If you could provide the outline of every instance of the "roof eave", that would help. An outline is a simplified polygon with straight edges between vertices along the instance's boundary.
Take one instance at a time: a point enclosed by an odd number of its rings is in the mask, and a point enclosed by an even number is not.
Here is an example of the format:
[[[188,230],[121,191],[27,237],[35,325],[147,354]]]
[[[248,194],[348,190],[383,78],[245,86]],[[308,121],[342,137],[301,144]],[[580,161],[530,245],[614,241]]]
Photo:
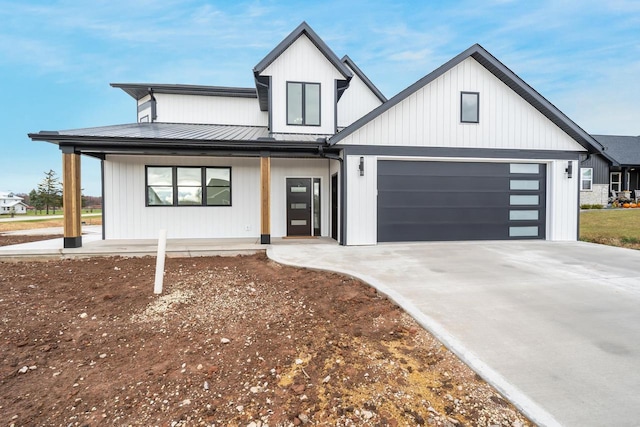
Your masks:
[[[340,61],[344,63],[355,72],[355,73],[365,84],[379,100],[383,103],[389,100],[382,93],[355,63],[347,54]]]

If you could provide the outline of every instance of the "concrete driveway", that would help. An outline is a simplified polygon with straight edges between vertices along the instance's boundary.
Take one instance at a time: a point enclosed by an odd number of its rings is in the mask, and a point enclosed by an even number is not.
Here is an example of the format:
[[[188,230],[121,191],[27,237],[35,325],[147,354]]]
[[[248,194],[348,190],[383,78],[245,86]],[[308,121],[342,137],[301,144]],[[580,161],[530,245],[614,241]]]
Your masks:
[[[535,422],[541,425],[588,426],[640,426],[640,251],[636,251],[579,242],[518,241],[514,242],[441,242],[410,244],[389,244],[367,247],[311,246],[273,246],[267,251],[270,258],[283,263],[342,272],[361,278],[387,294],[514,403]]]

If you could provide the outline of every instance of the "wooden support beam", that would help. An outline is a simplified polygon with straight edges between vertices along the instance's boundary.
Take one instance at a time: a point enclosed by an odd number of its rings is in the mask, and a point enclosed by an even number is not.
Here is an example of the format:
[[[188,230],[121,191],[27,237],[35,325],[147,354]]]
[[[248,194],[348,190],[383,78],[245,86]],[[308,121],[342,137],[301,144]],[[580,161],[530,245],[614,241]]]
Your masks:
[[[79,154],[71,153],[63,153],[63,199],[64,221],[64,248],[76,248],[82,246],[81,221],[81,163]]]
[[[261,204],[260,202],[261,210],[261,244],[270,244],[270,195],[271,173],[270,171],[271,167],[270,162],[271,158],[267,156],[260,157],[260,184]]]

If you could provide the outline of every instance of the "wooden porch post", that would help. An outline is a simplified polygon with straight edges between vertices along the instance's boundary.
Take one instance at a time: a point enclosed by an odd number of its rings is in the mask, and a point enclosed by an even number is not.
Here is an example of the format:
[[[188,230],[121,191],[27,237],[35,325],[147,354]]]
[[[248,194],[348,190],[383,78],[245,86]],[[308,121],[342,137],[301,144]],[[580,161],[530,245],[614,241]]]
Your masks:
[[[268,154],[262,154],[260,160],[260,174],[261,214],[261,244],[270,244],[270,164],[270,158]]]
[[[77,248],[82,246],[81,223],[81,166],[80,155],[73,152],[63,152],[63,201],[64,223],[64,248]]]

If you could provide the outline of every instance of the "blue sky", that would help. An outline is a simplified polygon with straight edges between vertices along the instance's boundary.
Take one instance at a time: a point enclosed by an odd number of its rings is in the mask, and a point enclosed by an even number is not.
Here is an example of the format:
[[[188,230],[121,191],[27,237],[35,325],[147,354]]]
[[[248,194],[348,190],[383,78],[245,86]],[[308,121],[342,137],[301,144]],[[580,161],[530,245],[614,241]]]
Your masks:
[[[0,95],[3,103],[0,118],[0,191],[29,192],[42,180],[44,171],[52,169],[61,174],[61,155],[56,145],[28,140],[28,132],[69,129],[135,122],[136,102],[122,91],[109,87],[110,82],[171,83],[253,87],[252,68],[304,19],[340,58],[347,53],[388,98],[394,95],[473,44],[478,42],[590,134],[640,135],[640,2],[635,0],[447,1],[277,1],[114,0],[85,2],[65,0],[35,1],[0,0]],[[100,195],[100,162],[83,156],[82,186],[86,195]]]

